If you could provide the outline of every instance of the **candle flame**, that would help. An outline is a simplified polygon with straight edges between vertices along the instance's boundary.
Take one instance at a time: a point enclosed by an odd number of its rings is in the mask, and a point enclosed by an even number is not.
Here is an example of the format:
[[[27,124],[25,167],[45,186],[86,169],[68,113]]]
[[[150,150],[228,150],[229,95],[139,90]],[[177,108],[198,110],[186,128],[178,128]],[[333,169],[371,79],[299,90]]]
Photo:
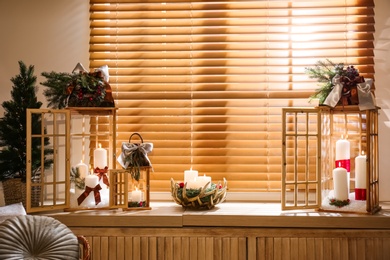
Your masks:
[[[102,148],[102,146],[100,142],[98,145],[99,148]]]
[[[365,155],[365,153],[366,152],[362,151],[362,155]]]

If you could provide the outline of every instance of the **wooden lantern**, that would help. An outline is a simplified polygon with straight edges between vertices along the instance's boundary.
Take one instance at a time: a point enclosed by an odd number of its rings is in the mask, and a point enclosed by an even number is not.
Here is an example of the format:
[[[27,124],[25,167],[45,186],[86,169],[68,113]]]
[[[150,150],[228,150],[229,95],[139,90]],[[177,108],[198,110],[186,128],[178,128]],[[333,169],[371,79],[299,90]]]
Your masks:
[[[331,191],[336,189],[332,172],[339,162],[336,153],[336,145],[338,141],[343,139],[349,141],[350,145],[350,169],[348,179],[349,187],[348,191],[351,204],[345,209],[355,213],[369,213],[373,214],[380,210],[379,201],[379,160],[378,137],[378,108],[374,109],[361,111],[358,106],[350,106],[330,108],[325,106],[320,106],[321,120],[321,149],[322,147],[321,173],[323,200],[320,210],[329,211],[340,211],[344,208],[338,208],[330,207],[325,198],[328,196],[332,196]],[[358,161],[364,156],[365,161],[363,164],[365,168],[363,172],[359,170]],[[357,185],[358,178],[364,180],[364,185]],[[361,175],[362,174],[366,175],[362,179]]]
[[[27,212],[36,212],[57,209],[68,211],[87,209],[109,209],[109,188],[106,184],[108,168],[116,168],[116,158],[115,154],[116,146],[116,108],[96,107],[74,107],[63,109],[27,109],[27,143],[26,147],[27,159],[27,181],[26,185],[27,199]],[[50,167],[41,171],[38,179],[34,178],[31,159],[32,155],[31,146],[33,142],[43,143],[46,138],[50,140],[50,146],[55,148],[52,157],[53,161]],[[80,172],[78,177],[75,171],[82,162],[85,167],[84,175],[98,175],[102,183],[99,191],[100,203],[95,199],[94,192],[99,188],[95,187],[93,191],[87,191],[84,185],[86,178]],[[94,168],[94,174],[89,174],[88,164],[93,165],[95,157],[94,151],[100,143],[108,152],[107,166],[102,169]],[[32,123],[32,117],[39,118],[41,131],[34,133]],[[44,154],[45,146],[41,146],[41,154]],[[89,192],[83,200],[84,191]],[[46,156],[40,156],[41,160]]]
[[[379,205],[379,164],[378,141],[378,109],[360,111],[358,106],[333,107],[321,106],[316,108],[283,108],[283,134],[282,179],[282,209],[314,208],[323,211],[362,213],[374,214],[381,209]],[[333,170],[341,165],[341,163],[347,163],[349,168],[346,191],[347,197],[345,201],[348,205],[339,206],[343,201],[335,200],[334,195],[336,191],[335,182],[333,175]],[[364,187],[355,187],[356,177],[355,159],[364,153],[365,158]],[[348,160],[344,158],[336,158],[336,142],[341,139],[348,140],[350,145]],[[363,191],[366,196],[361,196]],[[359,193],[358,200],[355,196]]]
[[[150,171],[152,167],[148,166],[140,167],[140,175],[138,181],[135,177],[131,172],[131,169],[122,169],[118,170],[112,169],[109,174],[110,178],[110,208],[122,208],[122,210],[150,210]]]

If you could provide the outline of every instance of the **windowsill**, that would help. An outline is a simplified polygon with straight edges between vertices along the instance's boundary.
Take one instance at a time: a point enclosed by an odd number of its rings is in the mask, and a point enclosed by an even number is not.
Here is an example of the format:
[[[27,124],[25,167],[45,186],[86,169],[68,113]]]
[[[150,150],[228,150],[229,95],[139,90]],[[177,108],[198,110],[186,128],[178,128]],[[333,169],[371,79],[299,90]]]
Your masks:
[[[148,227],[207,227],[211,226],[216,227],[248,227],[261,228],[265,227],[284,228],[313,228],[368,229],[390,229],[390,202],[386,202],[380,203],[382,210],[373,215],[369,214],[359,214],[327,212],[312,210],[302,210],[282,211],[279,203],[268,203],[226,202],[219,204],[214,208],[209,210],[196,210],[184,209],[173,202],[151,202],[152,210],[134,210],[128,211],[116,210],[87,210],[68,212],[46,213],[59,220],[70,227],[135,227],[139,228]]]

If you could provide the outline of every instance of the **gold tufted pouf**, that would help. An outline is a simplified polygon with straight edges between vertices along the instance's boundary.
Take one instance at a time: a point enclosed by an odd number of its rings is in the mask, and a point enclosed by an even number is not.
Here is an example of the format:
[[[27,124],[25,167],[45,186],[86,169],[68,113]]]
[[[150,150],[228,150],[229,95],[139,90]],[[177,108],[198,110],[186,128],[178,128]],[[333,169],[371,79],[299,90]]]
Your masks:
[[[53,218],[44,216],[26,215],[11,218],[0,224],[0,259],[14,260],[27,259],[57,260],[66,259],[79,259],[79,244],[78,239],[74,233],[65,225]]]

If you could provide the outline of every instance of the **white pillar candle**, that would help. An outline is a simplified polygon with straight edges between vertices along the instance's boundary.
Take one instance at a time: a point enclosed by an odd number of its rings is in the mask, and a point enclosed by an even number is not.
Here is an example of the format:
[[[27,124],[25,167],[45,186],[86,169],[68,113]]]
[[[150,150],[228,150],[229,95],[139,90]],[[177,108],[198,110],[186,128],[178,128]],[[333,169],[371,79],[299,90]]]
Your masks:
[[[189,180],[186,182],[187,186],[186,184],[186,189],[198,189],[200,187],[197,181],[197,178],[196,178],[192,180]]]
[[[131,200],[134,202],[139,202],[143,201],[143,192],[141,190],[135,189],[137,190],[132,191],[131,196]]]
[[[347,173],[346,169],[345,169],[341,167],[340,167],[333,169],[334,192],[334,196],[336,200],[347,200],[349,197],[348,182]]]
[[[189,170],[185,170],[184,175],[184,183],[188,183],[190,181],[194,181],[198,176],[198,171],[194,170],[192,170],[192,168]]]
[[[79,164],[76,165],[76,169],[77,169],[80,175],[80,178],[85,178],[87,176],[88,172],[88,166],[85,164],[84,164],[82,160],[81,160]]]
[[[350,160],[350,142],[347,140],[342,138],[336,141],[336,145],[335,156],[336,164],[340,161],[346,160]],[[346,164],[342,162],[339,163],[345,164],[344,165],[340,166],[344,168],[348,171],[350,171],[350,170],[349,164],[345,165]],[[336,167],[339,167],[339,165],[336,165]]]
[[[107,150],[101,147],[101,144],[99,144],[99,148],[96,148],[94,151],[94,168],[95,170],[98,166],[99,169],[104,169],[107,165]]]
[[[366,189],[366,155],[360,155],[355,158],[355,187],[358,188],[362,188]]]
[[[342,138],[336,141],[335,158],[335,167],[342,167],[346,169],[347,171],[347,175],[348,191],[349,193],[350,187],[350,142],[342,137],[340,137]]]
[[[85,185],[91,188],[94,188],[99,182],[99,177],[94,174],[90,174],[85,177]]]
[[[211,177],[205,175],[203,176],[198,176],[196,180],[199,186],[199,187],[203,188],[207,183],[207,187],[205,188],[209,188],[211,185]]]

